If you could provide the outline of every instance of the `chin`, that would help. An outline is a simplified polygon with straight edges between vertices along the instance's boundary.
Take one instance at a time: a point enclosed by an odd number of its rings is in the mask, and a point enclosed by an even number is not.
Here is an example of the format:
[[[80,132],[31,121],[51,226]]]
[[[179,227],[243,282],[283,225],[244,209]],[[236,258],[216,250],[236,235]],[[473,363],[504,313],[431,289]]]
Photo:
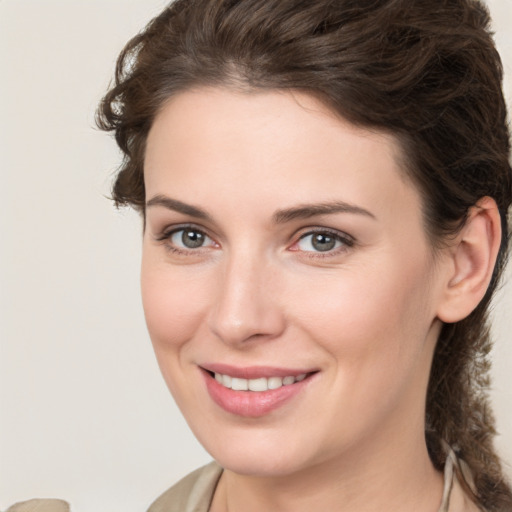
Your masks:
[[[259,477],[283,477],[300,471],[314,464],[313,454],[306,451],[303,443],[297,443],[288,438],[285,442],[282,438],[275,439],[269,432],[259,432],[254,436],[242,434],[238,436],[228,435],[224,442],[216,442],[211,439],[202,439],[198,436],[199,440],[210,454],[223,468],[238,474]]]
[[[300,464],[295,460],[291,460],[287,453],[280,457],[267,457],[260,454],[248,453],[239,453],[237,454],[219,454],[215,459],[223,468],[228,470],[237,474],[262,478],[267,477],[275,478],[288,476],[306,467],[306,464]]]

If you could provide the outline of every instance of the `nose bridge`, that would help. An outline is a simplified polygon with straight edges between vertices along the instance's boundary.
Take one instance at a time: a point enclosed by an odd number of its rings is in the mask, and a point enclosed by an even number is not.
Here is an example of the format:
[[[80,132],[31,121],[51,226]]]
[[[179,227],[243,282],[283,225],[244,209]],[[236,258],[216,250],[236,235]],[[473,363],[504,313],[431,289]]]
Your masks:
[[[215,303],[212,308],[209,322],[211,330],[226,343],[236,344],[255,338],[267,338],[277,336],[283,327],[283,317],[275,298],[271,285],[274,272],[272,266],[261,253],[241,249],[233,252],[226,258],[219,280]]]

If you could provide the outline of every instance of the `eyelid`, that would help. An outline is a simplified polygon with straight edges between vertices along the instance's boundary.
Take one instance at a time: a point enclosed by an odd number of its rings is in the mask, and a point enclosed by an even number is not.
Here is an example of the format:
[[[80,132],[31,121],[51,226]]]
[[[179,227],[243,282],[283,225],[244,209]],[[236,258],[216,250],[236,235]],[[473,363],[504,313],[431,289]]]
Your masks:
[[[178,224],[174,224],[167,226],[160,231],[160,233],[155,235],[155,238],[158,242],[169,238],[170,236],[179,231],[188,229],[196,231],[214,240],[208,233],[206,229],[193,223],[180,223]]]

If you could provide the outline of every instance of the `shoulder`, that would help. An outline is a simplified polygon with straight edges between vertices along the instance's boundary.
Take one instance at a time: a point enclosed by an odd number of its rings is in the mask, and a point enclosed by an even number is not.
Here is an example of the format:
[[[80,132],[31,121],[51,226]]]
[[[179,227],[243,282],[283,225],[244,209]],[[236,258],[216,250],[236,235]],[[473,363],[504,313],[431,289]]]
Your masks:
[[[222,472],[222,468],[215,462],[213,462],[189,474],[155,500],[147,512],[207,512],[217,484]]]

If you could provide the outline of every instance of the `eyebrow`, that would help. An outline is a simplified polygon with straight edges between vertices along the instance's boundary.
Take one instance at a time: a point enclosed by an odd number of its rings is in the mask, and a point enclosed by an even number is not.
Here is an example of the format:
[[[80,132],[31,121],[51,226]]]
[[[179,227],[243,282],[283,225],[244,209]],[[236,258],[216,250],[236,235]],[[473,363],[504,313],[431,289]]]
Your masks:
[[[275,212],[272,218],[275,224],[282,224],[293,220],[310,218],[315,216],[341,213],[345,213],[361,215],[376,219],[375,215],[363,208],[341,201],[333,201],[324,203],[304,204],[279,210]],[[213,221],[212,217],[204,210],[200,208],[163,195],[156,195],[145,204],[147,208],[154,206],[160,206],[183,214],[188,215],[204,220]]]
[[[147,208],[154,206],[161,206],[185,215],[189,215],[203,220],[207,220],[211,221],[212,217],[205,211],[199,208],[182,202],[163,195],[157,195],[150,199],[146,204]]]
[[[347,203],[343,201],[335,201],[316,204],[306,204],[280,210],[273,215],[273,219],[274,223],[279,224],[298,219],[306,219],[314,216],[341,213],[347,213],[361,215],[376,219],[375,215],[369,211],[358,206]]]

